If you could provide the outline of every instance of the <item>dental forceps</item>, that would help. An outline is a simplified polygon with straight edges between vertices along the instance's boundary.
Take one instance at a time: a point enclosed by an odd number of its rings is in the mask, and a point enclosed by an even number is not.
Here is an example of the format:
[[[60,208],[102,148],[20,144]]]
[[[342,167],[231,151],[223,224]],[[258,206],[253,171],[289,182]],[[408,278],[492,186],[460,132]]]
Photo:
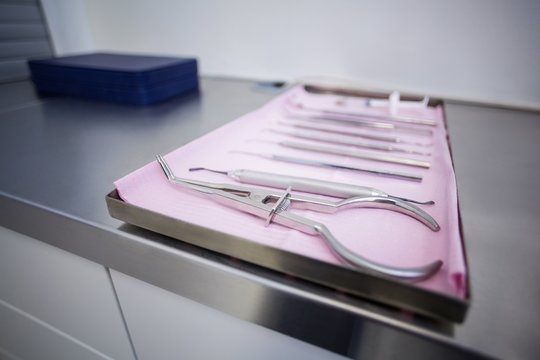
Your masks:
[[[333,213],[341,209],[366,207],[393,210],[406,214],[422,222],[434,231],[438,231],[438,225],[435,227],[411,209],[415,207],[400,200],[376,196],[368,197],[353,197],[335,202],[319,198],[293,194],[290,187],[284,192],[249,187],[198,181],[176,177],[162,155],[156,155],[157,160],[167,178],[170,182],[203,194],[217,202],[237,210],[251,214],[266,220],[266,226],[273,222],[312,235],[319,235],[325,242],[338,258],[351,265],[387,276],[405,280],[420,280],[428,278],[436,273],[444,263],[440,260],[417,267],[397,267],[376,262],[356,254],[338,241],[324,224],[287,211],[289,207],[312,210],[320,212]]]

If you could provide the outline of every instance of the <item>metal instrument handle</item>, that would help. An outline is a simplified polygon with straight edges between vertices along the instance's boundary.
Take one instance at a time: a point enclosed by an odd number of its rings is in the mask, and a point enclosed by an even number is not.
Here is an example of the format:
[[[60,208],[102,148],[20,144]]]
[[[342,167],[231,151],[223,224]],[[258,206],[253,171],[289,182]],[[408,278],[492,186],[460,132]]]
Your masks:
[[[282,134],[301,139],[310,140],[325,143],[343,145],[352,146],[365,149],[399,153],[426,156],[432,155],[429,153],[408,149],[386,144],[380,144],[353,139],[349,136],[345,137],[341,135],[328,134],[327,132],[308,130],[301,131],[281,130],[272,129],[271,131],[277,133]]]
[[[292,208],[312,210],[319,212],[329,213],[333,213],[339,210],[355,208],[375,208],[393,211],[409,216],[422,223],[433,231],[440,231],[440,226],[433,217],[423,210],[416,206],[396,198],[383,197],[379,196],[361,197],[354,197],[335,202],[320,198],[291,194],[289,198]]]
[[[423,168],[430,168],[431,164],[427,161],[415,159],[399,157],[387,155],[377,154],[357,151],[344,148],[339,148],[316,145],[291,141],[282,141],[277,144],[284,147],[297,149],[314,152],[324,153],[336,155],[347,156],[376,161],[405,165]]]
[[[373,169],[355,167],[337,163],[327,162],[312,159],[300,158],[283,155],[272,154],[268,155],[264,154],[258,156],[266,157],[273,160],[286,162],[305,165],[322,167],[336,169],[340,169],[365,173],[368,173],[381,176],[396,178],[401,180],[405,180],[418,182],[422,182],[422,176],[406,173],[393,171]]]
[[[375,196],[387,196],[388,194],[374,188],[341,183],[295,176],[291,176],[251,170],[240,169],[231,171],[227,174],[234,179],[242,183],[246,183],[263,186],[267,186],[275,188],[285,189],[290,186],[294,190],[298,191],[337,197],[342,198],[346,198],[358,196],[366,197]]]
[[[274,217],[273,221],[282,225],[313,235],[319,235],[334,253],[337,257],[350,264],[382,274],[388,276],[404,280],[412,280],[416,281],[428,278],[437,272],[441,267],[443,263],[441,259],[422,266],[406,268],[387,265],[376,262],[363,257],[351,251],[337,240],[331,233],[326,226],[318,222],[287,212],[281,212]]]

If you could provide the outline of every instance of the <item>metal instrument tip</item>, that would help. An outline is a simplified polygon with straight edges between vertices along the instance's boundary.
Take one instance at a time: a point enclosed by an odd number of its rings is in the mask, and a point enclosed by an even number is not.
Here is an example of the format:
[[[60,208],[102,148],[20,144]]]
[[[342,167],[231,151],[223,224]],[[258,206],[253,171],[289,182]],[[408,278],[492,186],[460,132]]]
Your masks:
[[[395,196],[392,195],[391,197],[407,202],[422,205],[433,205],[436,203],[433,201],[419,201],[406,198]]]
[[[226,171],[222,171],[210,169],[203,167],[192,167],[194,168],[190,168],[187,170],[191,172],[194,171],[200,171],[202,170],[216,173],[226,175],[228,175],[228,172]]]

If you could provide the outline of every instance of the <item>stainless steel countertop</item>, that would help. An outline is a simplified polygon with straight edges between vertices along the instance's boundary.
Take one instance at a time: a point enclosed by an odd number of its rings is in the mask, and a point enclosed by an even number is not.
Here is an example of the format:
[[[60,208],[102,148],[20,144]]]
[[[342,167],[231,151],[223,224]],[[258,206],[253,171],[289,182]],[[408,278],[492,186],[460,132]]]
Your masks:
[[[540,272],[540,196],[533,184],[540,174],[540,114],[451,103],[445,104],[457,177],[464,233],[466,239],[473,295],[472,304],[465,322],[457,325],[416,318],[359,299],[348,297],[309,283],[290,279],[268,270],[240,262],[119,222],[108,215],[104,197],[113,187],[113,181],[151,161],[155,153],[166,153],[235,118],[264,104],[274,94],[255,91],[254,82],[228,79],[203,78],[200,94],[192,94],[155,106],[142,108],[65,98],[37,98],[28,82],[0,85],[0,225],[17,231],[235,316],[351,357],[398,357],[406,352],[410,357],[460,358],[477,356],[481,353],[500,358],[535,358],[540,351],[540,344],[535,328],[540,319],[536,306],[540,297],[540,282],[536,278]]]

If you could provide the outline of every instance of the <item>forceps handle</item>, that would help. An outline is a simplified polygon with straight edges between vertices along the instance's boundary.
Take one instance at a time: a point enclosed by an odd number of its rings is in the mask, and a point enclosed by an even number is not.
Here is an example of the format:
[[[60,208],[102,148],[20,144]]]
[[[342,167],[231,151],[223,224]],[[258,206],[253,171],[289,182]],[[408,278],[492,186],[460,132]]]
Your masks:
[[[425,204],[433,204],[433,202],[424,202],[393,196],[374,188],[309,178],[284,175],[253,170],[239,169],[225,172],[203,168],[191,168],[190,171],[203,169],[224,174],[240,182],[283,189],[289,189],[293,188],[298,191],[335,197],[345,199],[341,201],[334,201],[295,194],[288,196],[294,207],[314,210],[319,212],[332,213],[340,209],[353,208],[379,208],[398,212],[411,217],[421,222],[433,231],[438,231],[440,228],[438,224],[429,214],[411,203]]]
[[[411,217],[419,221],[428,227],[433,231],[440,231],[440,226],[433,217],[423,210],[416,206],[396,198],[376,196],[364,197],[353,197],[336,202],[323,199],[317,199],[305,196],[293,194],[289,198],[292,207],[327,213],[333,213],[341,209],[360,208],[373,208],[384,209],[397,212]]]
[[[317,235],[321,236],[329,248],[334,252],[337,257],[350,264],[398,279],[419,281],[428,278],[437,272],[441,267],[443,262],[438,260],[423,266],[402,268],[379,263],[368,259],[357,254],[350,250],[336,239],[325,225],[289,212],[280,212],[273,218],[273,222],[313,235]]]

